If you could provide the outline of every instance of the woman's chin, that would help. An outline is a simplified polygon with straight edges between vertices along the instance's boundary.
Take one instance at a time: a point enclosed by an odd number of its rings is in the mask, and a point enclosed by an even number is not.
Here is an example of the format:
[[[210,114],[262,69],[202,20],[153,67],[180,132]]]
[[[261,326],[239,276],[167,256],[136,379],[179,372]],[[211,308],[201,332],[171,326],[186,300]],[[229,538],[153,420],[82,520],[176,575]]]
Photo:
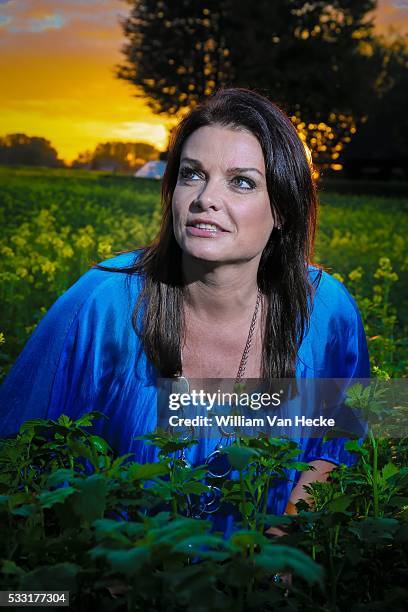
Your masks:
[[[222,257],[219,253],[209,252],[203,252],[199,250],[193,251],[184,251],[184,257],[187,261],[189,259],[194,260],[198,260],[203,262],[214,263],[228,263],[228,258]]]
[[[182,245],[182,249],[184,257],[190,258],[212,262],[223,261],[228,260],[228,255],[221,249],[217,245],[213,244],[199,244],[191,245],[191,243]]]

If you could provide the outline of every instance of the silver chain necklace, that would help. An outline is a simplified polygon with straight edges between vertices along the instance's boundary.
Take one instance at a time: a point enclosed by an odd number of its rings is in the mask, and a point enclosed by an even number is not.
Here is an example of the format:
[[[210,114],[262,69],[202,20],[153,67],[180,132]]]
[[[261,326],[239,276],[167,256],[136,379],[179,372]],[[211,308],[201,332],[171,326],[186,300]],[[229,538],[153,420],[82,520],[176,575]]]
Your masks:
[[[235,380],[235,384],[239,383],[243,379],[246,367],[251,346],[257,318],[259,308],[261,300],[261,292],[258,286],[257,294],[257,298],[255,307],[249,330],[247,339],[241,359],[241,360]]]
[[[244,376],[250,351],[251,346],[256,324],[259,309],[262,295],[260,290],[258,286],[257,294],[257,298],[246,342],[238,369],[235,379],[235,384],[240,383]],[[187,378],[181,372],[181,376],[177,377],[177,381],[182,384],[184,383],[186,388],[186,392],[189,392],[189,382]]]
[[[236,385],[242,381],[244,376],[252,343],[254,333],[259,309],[261,301],[262,294],[258,286],[257,294],[257,298],[245,346],[242,354],[241,359],[235,379],[234,385]],[[190,385],[188,380],[181,372],[181,376],[177,377],[173,383],[172,392],[183,393],[190,393]],[[226,432],[221,426],[217,426],[222,436],[231,439],[235,434],[235,432]]]
[[[187,496],[189,507],[189,515],[199,518],[215,513],[220,508],[221,489],[213,484],[209,486],[208,497],[201,502],[195,510],[191,504],[190,495]],[[230,441],[236,434],[236,432],[227,432],[218,424],[218,429],[221,435],[220,440],[215,449],[205,460],[208,470],[208,474],[213,480],[217,479],[221,480],[227,477],[231,471],[231,467],[229,464],[216,473],[213,467],[222,456],[222,443],[223,437]],[[240,383],[243,379],[245,372],[252,342],[262,295],[258,286],[256,302],[245,346],[241,358],[234,384]],[[177,391],[189,393],[190,389],[189,381],[181,372],[181,376],[177,377],[176,382]],[[179,459],[189,466],[185,453],[185,449],[183,449]],[[191,427],[191,438],[194,438],[194,427]],[[175,391],[174,385],[172,391]]]

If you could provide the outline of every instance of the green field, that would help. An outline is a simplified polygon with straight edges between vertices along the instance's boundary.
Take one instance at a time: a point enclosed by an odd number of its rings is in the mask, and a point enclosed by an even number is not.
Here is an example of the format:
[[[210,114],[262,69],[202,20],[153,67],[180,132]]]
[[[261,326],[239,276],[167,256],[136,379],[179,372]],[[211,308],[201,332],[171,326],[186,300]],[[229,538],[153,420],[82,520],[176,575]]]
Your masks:
[[[55,299],[95,262],[104,260],[118,251],[133,249],[149,242],[156,233],[160,216],[160,186],[158,182],[95,172],[28,168],[4,168],[0,169],[0,218],[3,229],[0,244],[2,263],[0,274],[0,290],[2,315],[0,331],[4,334],[1,357],[3,374],[9,368],[37,323]],[[315,254],[315,260],[342,280],[357,299],[366,327],[372,364],[378,374],[385,372],[393,377],[405,375],[407,318],[406,311],[406,285],[407,271],[406,238],[408,234],[407,202],[402,198],[338,194],[325,190],[320,195],[321,204]]]

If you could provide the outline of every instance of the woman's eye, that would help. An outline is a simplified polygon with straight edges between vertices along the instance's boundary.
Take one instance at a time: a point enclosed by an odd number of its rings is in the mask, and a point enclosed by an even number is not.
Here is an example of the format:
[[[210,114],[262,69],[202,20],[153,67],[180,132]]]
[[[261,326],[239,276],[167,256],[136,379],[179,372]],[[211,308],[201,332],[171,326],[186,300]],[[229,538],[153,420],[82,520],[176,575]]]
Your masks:
[[[188,167],[184,167],[180,169],[179,174],[180,178],[187,181],[200,179],[199,173],[193,169]]]
[[[238,176],[231,180],[233,185],[241,189],[245,190],[249,190],[254,189],[256,185],[255,185],[254,181],[250,179],[245,177]]]

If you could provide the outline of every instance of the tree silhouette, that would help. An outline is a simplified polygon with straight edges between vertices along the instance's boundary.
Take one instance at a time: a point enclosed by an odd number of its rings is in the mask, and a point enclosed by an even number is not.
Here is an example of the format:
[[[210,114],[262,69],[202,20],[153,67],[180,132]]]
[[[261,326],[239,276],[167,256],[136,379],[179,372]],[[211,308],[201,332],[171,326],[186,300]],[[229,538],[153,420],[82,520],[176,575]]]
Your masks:
[[[378,75],[377,84],[378,96],[373,100],[368,117],[361,126],[356,135],[342,153],[341,160],[344,166],[345,174],[351,178],[359,178],[365,173],[380,179],[390,179],[393,174],[408,180],[408,48],[405,39],[399,38],[388,44],[384,39],[376,48],[375,52],[379,57],[382,68]]]
[[[127,0],[131,7],[130,15],[122,23],[127,42],[123,49],[125,62],[117,68],[117,76],[133,83],[155,113],[180,114],[221,86],[232,85],[257,89],[276,102],[288,113],[299,128],[318,162],[328,165],[339,157],[339,152],[362,117],[367,115],[367,100],[372,100],[379,64],[371,49],[374,42],[372,21],[367,14],[375,8],[377,0],[335,0],[330,3],[321,1],[285,0],[274,2],[267,0],[226,0],[202,2],[185,0],[179,2],[140,0]]]
[[[213,0],[209,0],[204,4],[196,0],[181,0],[176,2],[147,0],[128,1],[132,8],[129,17],[122,22],[123,31],[128,41],[122,49],[127,61],[117,68],[117,76],[128,81],[142,89],[141,93],[134,95],[147,96],[147,102],[153,112],[174,115],[196,103],[226,83],[230,76],[230,64],[225,39],[225,28],[223,22],[225,2]]]
[[[124,142],[116,141],[98,144],[93,152],[87,151],[79,154],[77,158],[72,164],[72,168],[88,168],[94,170],[106,170],[118,172],[128,172],[133,171],[142,166],[146,161],[158,159],[159,155],[159,151],[152,145],[144,142]]]
[[[58,153],[52,146],[49,140],[41,137],[30,137],[20,132],[15,134],[10,134],[0,138],[0,164],[9,165],[30,165],[52,167],[60,167],[64,165],[63,161],[58,158]]]

